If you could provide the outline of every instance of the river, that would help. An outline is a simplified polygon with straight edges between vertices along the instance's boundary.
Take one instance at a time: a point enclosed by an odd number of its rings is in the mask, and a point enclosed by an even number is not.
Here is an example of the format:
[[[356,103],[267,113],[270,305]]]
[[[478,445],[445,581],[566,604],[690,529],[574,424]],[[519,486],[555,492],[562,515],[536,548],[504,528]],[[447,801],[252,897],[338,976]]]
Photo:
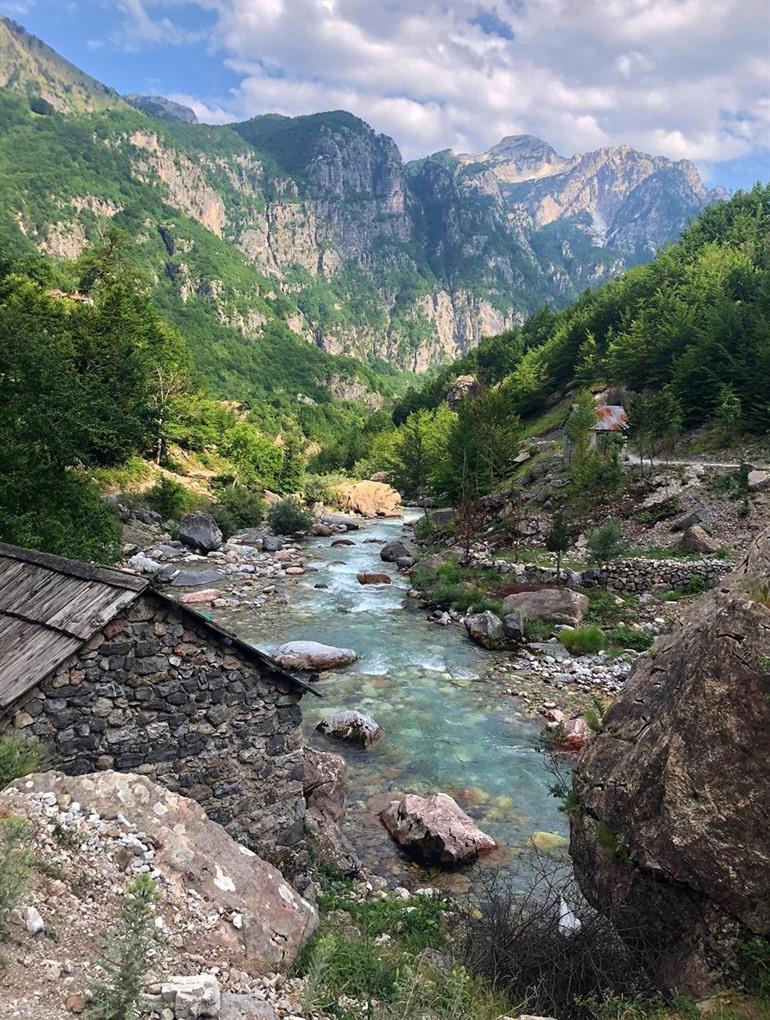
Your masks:
[[[409,510],[403,521],[376,519],[345,535],[355,545],[331,547],[339,537],[308,539],[304,547],[307,572],[290,591],[291,604],[272,620],[269,614],[238,615],[238,635],[270,653],[285,640],[308,639],[355,649],[359,660],[344,671],[323,673],[316,686],[322,698],[305,695],[302,704],[306,741],[313,746],[343,754],[348,762],[350,789],[346,828],[364,863],[373,872],[409,885],[426,882],[459,892],[468,888],[481,869],[513,866],[535,831],[567,835],[566,819],[548,790],[550,779],[542,756],[537,750],[538,727],[524,715],[516,698],[499,695],[500,684],[482,680],[493,654],[471,643],[459,625],[441,626],[426,622],[426,613],[407,598],[408,578],[378,558],[383,541],[412,537],[404,523],[415,520],[420,512]],[[440,874],[413,865],[397,850],[378,820],[378,811],[403,792],[426,794],[441,790],[449,794],[500,844],[500,849],[463,872]],[[385,730],[385,738],[367,751],[320,735],[314,726],[324,716],[343,709],[357,709],[372,716]],[[384,570],[393,576],[390,586],[359,585],[357,572]]]

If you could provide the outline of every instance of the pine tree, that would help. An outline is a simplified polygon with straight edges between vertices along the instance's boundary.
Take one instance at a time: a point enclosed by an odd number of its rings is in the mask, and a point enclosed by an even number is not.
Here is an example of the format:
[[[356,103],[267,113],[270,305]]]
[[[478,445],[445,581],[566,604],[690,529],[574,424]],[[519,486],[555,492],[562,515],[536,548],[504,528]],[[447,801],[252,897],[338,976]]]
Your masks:
[[[567,551],[570,544],[570,532],[566,522],[561,511],[556,511],[553,516],[551,528],[546,537],[545,543],[547,550],[556,554],[557,562],[557,579],[561,584],[561,563],[563,553]]]

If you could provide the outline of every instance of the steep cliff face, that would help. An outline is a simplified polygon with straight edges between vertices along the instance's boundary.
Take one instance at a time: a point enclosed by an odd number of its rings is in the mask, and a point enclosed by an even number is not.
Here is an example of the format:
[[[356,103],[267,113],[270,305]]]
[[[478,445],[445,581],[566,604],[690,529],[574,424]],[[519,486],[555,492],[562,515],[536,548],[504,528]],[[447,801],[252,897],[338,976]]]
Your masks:
[[[129,97],[146,117],[9,21],[0,19],[0,84],[26,102],[25,139],[8,140],[8,202],[16,226],[42,249],[64,258],[76,254],[95,233],[100,204],[143,243],[172,215],[194,222],[228,246],[227,261],[246,261],[270,286],[249,280],[240,269],[221,273],[222,250],[214,258],[203,238],[177,223],[177,237],[188,233],[187,249],[154,268],[158,279],[171,280],[181,302],[198,293],[212,302],[217,317],[255,340],[268,317],[263,306],[248,309],[254,289],[277,300],[292,331],[329,352],[385,360],[419,372],[511,326],[543,303],[565,304],[587,287],[596,286],[634,262],[649,258],[717,195],[706,191],[693,165],[642,154],[623,146],[566,158],[533,136],[509,136],[483,154],[457,155],[448,150],[406,165],[394,142],[344,110],[293,118],[269,115],[222,128],[195,124],[191,112],[157,97]],[[14,152],[29,139],[49,153],[60,142],[64,157],[56,174],[55,203],[41,167],[39,189],[26,165],[14,182]],[[54,122],[36,102],[42,98],[70,118]],[[12,113],[14,130],[21,124],[18,102]],[[73,158],[72,130],[78,131],[77,159]]]

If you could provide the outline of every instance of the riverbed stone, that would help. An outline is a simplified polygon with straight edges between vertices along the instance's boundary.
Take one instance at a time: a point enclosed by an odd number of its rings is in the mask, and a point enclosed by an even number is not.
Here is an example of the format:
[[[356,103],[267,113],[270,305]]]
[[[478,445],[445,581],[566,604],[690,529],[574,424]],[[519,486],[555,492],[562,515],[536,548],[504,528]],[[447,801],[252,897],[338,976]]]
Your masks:
[[[351,664],[357,660],[357,654],[353,649],[336,647],[313,641],[298,640],[282,644],[275,653],[274,658],[283,668],[307,671],[319,671],[342,668]]]
[[[414,856],[426,862],[447,865],[456,865],[475,859],[479,854],[492,850],[497,845],[491,837],[482,831],[451,797],[440,792],[427,797],[408,794],[401,800],[394,800],[379,816],[392,837],[400,846]]]
[[[215,569],[189,570],[180,569],[174,576],[171,582],[172,586],[177,587],[196,587],[202,585],[215,585],[223,582],[227,579],[224,574]]]
[[[330,537],[333,533],[332,528],[327,524],[323,522],[316,522],[311,527],[310,534],[315,537]]]
[[[361,572],[357,574],[358,583],[362,585],[391,585],[391,579],[389,575],[385,573],[369,572]]]
[[[410,557],[409,549],[400,541],[393,541],[384,545],[380,552],[380,559],[386,562],[391,562],[396,563],[399,558]]]
[[[275,553],[283,549],[284,541],[280,536],[264,536],[262,540],[262,551],[265,552]]]
[[[354,710],[347,710],[329,716],[321,720],[316,727],[318,731],[335,738],[361,744],[365,747],[369,746],[379,740],[383,735],[383,730],[371,717]]]
[[[179,537],[182,542],[192,548],[206,552],[219,549],[223,541],[222,533],[213,516],[204,512],[197,511],[182,516],[179,526]]]
[[[505,640],[503,622],[497,615],[488,610],[481,613],[472,614],[466,617],[465,622],[466,631],[471,639],[476,643],[488,649],[499,649],[503,647]]]

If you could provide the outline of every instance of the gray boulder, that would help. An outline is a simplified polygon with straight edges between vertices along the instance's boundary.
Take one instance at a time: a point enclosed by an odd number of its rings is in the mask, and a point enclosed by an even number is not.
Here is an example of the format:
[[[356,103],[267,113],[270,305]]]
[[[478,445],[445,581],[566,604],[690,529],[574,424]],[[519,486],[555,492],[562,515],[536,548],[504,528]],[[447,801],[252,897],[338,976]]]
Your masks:
[[[196,587],[202,585],[208,586],[217,584],[226,580],[225,575],[214,569],[190,570],[179,569],[174,575],[171,581],[172,586],[177,587]]]
[[[525,639],[524,627],[521,615],[517,612],[512,612],[505,615],[502,620],[503,632],[503,637],[507,645],[514,645],[523,643]]]
[[[285,643],[279,647],[274,656],[276,660],[283,668],[305,671],[319,671],[342,668],[351,664],[357,660],[357,654],[353,649],[343,648],[323,644],[318,642],[298,640]]]
[[[688,528],[682,536],[681,543],[681,547],[688,552],[700,554],[713,554],[720,548],[719,543],[700,526],[696,525]]]
[[[673,532],[683,532],[696,525],[700,524],[701,520],[701,515],[699,511],[693,510],[683,515],[671,523],[670,530]]]
[[[366,747],[374,743],[383,736],[383,730],[372,718],[354,710],[349,710],[333,714],[325,718],[318,723],[317,730],[329,736],[355,743],[359,743]]]
[[[558,587],[518,593],[507,596],[502,604],[504,613],[518,613],[522,620],[530,619],[538,620],[557,625],[578,626],[582,620],[589,604],[586,596],[565,587]]]
[[[225,992],[221,996],[221,1007],[218,1020],[279,1020],[278,1015],[273,1007],[255,994],[241,994]]]
[[[747,481],[748,489],[753,492],[763,491],[770,488],[770,471],[766,470],[755,469],[749,472]]]
[[[316,854],[326,863],[347,875],[357,874],[361,868],[361,863],[351,843],[342,831],[341,826],[346,807],[347,779],[347,768],[345,760],[342,756],[307,747],[304,754],[305,768],[303,787],[307,807],[305,815],[305,828],[312,837]]]
[[[222,533],[214,518],[210,514],[202,512],[194,512],[183,516],[180,521],[179,530],[179,538],[186,545],[192,548],[206,552],[219,549],[223,541]]]
[[[410,557],[410,551],[401,541],[393,541],[384,545],[380,552],[380,557],[382,561],[396,563],[399,558]]]
[[[466,630],[471,640],[485,648],[492,649],[501,649],[505,643],[504,629],[502,620],[489,610],[480,613],[472,614],[466,617],[465,622]]]
[[[265,536],[262,540],[262,550],[265,552],[276,552],[282,550],[284,543],[282,538],[278,536]]]

